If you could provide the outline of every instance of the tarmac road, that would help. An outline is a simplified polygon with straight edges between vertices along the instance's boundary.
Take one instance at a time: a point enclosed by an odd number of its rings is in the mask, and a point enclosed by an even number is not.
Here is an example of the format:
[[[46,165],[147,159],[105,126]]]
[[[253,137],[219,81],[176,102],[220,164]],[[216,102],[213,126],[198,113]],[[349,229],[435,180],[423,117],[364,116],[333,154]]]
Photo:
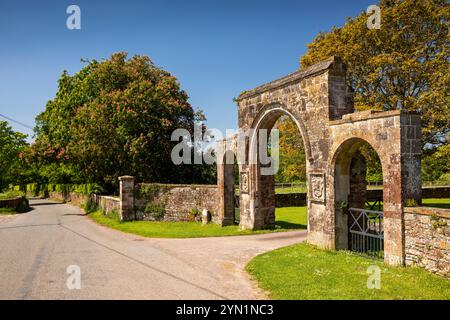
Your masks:
[[[185,239],[164,239],[148,238],[127,234],[101,226],[92,221],[77,207],[44,200],[31,200],[32,211],[24,214],[9,216],[0,216],[0,299],[196,299],[265,299],[265,295],[248,276],[243,270],[249,260],[258,254],[284,246],[300,242],[306,239],[306,231],[299,231],[249,236]],[[80,289],[72,288],[77,285],[76,270],[80,271]]]

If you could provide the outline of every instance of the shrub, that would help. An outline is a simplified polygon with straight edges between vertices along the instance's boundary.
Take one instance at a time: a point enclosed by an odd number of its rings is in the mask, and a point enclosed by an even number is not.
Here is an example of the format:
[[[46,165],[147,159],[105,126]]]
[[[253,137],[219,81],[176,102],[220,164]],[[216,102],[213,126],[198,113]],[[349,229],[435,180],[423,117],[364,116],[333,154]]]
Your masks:
[[[160,220],[164,217],[165,213],[165,207],[159,204],[153,203],[148,203],[145,209],[145,213],[150,215],[150,216],[156,220]]]
[[[198,222],[201,217],[201,212],[200,210],[196,208],[192,208],[189,213],[190,219],[192,221]]]
[[[19,213],[23,213],[29,211],[30,207],[29,206],[29,200],[24,197],[22,197],[21,200],[17,206],[16,205],[15,211]]]
[[[170,191],[170,186],[162,184],[153,183],[151,184],[144,184],[138,185],[140,186],[135,189],[135,196],[137,199],[141,199],[145,197],[147,200],[151,201],[161,193],[165,193],[169,191]]]
[[[119,211],[115,209],[109,212],[107,212],[103,210],[103,214],[109,218],[119,222],[121,222],[120,217]]]
[[[14,186],[12,189],[16,191],[23,190],[36,196],[40,195],[47,196],[49,192],[58,192],[66,195],[71,192],[79,194],[87,195],[94,194],[100,194],[105,192],[104,188],[103,188],[98,184],[94,183],[80,184],[40,184],[32,183],[25,186],[26,187],[18,186]]]
[[[411,199],[406,199],[405,204],[406,207],[416,207],[418,205],[416,201],[417,200]]]
[[[98,210],[98,208],[97,204],[94,200],[93,198],[89,197],[86,201],[84,205],[84,210],[85,208],[86,213],[91,213]]]
[[[15,213],[15,210],[13,208],[9,208],[5,207],[6,208],[0,208],[0,214],[11,214]]]
[[[22,197],[26,195],[23,192],[14,190],[11,190],[4,193],[0,193],[0,200],[16,198],[17,197]]]
[[[446,174],[442,174],[439,178],[438,181],[441,182],[450,182],[450,173],[444,173]]]
[[[33,196],[37,196],[39,192],[39,185],[36,183],[31,183],[26,185],[26,190],[27,194],[32,194]]]

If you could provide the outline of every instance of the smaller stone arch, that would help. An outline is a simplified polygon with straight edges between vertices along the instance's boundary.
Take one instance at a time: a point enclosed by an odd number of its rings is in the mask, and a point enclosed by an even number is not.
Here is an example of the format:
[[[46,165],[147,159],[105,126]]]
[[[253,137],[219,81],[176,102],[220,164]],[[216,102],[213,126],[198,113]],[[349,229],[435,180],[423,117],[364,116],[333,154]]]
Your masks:
[[[361,161],[362,156],[358,153],[362,145],[367,144],[376,152],[381,162],[383,178],[383,183],[387,177],[385,171],[387,159],[380,157],[381,151],[374,148],[372,139],[364,139],[357,135],[345,140],[332,151],[332,155],[329,167],[329,175],[330,179],[334,184],[334,193],[330,195],[330,202],[334,205],[335,215],[335,223],[336,249],[349,249],[349,243],[348,220],[349,216],[342,204],[344,204],[348,207],[359,208],[364,209],[366,201],[366,187],[364,182],[363,186],[364,190],[354,190],[355,186],[352,186],[352,165]],[[388,200],[383,197],[383,202]],[[365,175],[363,178],[365,183]]]
[[[381,161],[383,176],[383,217],[384,239],[384,259],[387,264],[394,265],[401,265],[405,264],[404,237],[404,220],[403,209],[407,199],[412,199],[419,203],[421,202],[420,153],[420,137],[415,133],[420,132],[420,117],[415,114],[403,113],[399,111],[381,112],[369,111],[346,115],[340,120],[330,121],[330,129],[333,139],[328,166],[328,181],[327,186],[329,199],[327,209],[333,218],[335,226],[334,232],[335,248],[340,249],[345,249],[346,226],[344,222],[345,218],[338,209],[338,201],[345,198],[348,187],[347,183],[348,167],[352,155],[361,141],[367,142],[377,153]],[[411,131],[415,134],[407,134]]]

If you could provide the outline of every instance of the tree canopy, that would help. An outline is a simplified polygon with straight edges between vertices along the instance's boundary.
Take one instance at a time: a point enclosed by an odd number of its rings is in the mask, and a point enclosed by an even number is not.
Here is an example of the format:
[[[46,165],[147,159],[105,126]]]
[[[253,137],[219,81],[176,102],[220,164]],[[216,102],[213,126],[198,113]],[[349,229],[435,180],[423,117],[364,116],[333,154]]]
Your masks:
[[[368,16],[365,12],[354,18],[349,18],[343,27],[336,28],[326,33],[320,33],[312,43],[308,45],[308,51],[300,60],[302,67],[306,67],[334,55],[340,56],[347,65],[348,73],[348,83],[355,91],[355,109],[360,110],[370,109],[377,110],[392,110],[397,109],[418,112],[422,115],[424,144],[440,145],[448,143],[447,136],[450,132],[450,98],[448,92],[450,85],[450,45],[449,30],[450,4],[445,0],[381,0],[379,5],[381,10],[381,29],[368,29],[367,24]]]
[[[275,178],[277,182],[291,182],[306,181],[306,159],[302,137],[297,126],[289,116],[282,116],[276,121],[275,128],[279,130],[279,170]]]
[[[60,77],[58,91],[55,98],[47,103],[45,111],[37,117],[36,140],[26,154],[27,160],[37,166],[42,176],[49,182],[59,183],[92,182],[102,183],[108,186],[116,186],[119,175],[134,175],[138,181],[155,182],[190,182],[201,177],[198,166],[179,166],[175,168],[170,156],[174,144],[170,138],[174,129],[183,128],[192,132],[194,121],[201,119],[201,114],[195,111],[189,103],[187,94],[182,90],[176,78],[168,72],[156,67],[147,56],[135,56],[127,60],[127,53],[116,53],[109,59],[102,61],[90,60],[85,67],[71,77],[65,70]]]
[[[320,33],[308,47],[308,51],[300,59],[301,67],[307,67],[335,55],[340,56],[347,65],[348,83],[355,91],[355,109],[360,110],[380,110],[384,111],[397,109],[418,112],[422,115],[422,127],[424,152],[423,163],[423,180],[436,180],[450,171],[450,98],[448,92],[450,85],[450,61],[449,28],[450,6],[447,0],[382,0],[379,5],[381,10],[381,29],[369,29],[366,24],[369,16],[364,12],[356,17],[348,19],[344,26],[334,28],[329,32]],[[381,167],[376,156],[368,149],[363,152],[368,159],[368,178],[375,180],[381,178]],[[292,152],[296,153],[295,158],[301,158],[302,149],[290,150],[280,148],[280,159],[292,159]],[[296,132],[295,124],[289,121],[283,124],[283,129],[288,132]],[[280,134],[280,144],[289,143],[290,137]],[[281,166],[285,165],[292,170],[292,166],[281,160]],[[302,173],[303,168],[299,167],[298,174]],[[280,167],[282,175],[284,170]]]
[[[15,180],[15,174],[18,169],[19,165],[19,158],[23,149],[26,145],[26,135],[18,132],[13,131],[6,121],[0,121],[0,189],[1,192],[10,183]]]

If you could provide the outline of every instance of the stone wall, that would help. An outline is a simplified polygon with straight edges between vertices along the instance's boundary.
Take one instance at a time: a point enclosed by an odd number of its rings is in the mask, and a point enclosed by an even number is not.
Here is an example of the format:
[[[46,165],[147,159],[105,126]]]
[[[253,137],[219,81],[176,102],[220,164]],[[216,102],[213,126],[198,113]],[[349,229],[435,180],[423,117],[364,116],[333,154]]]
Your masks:
[[[433,198],[450,198],[450,187],[427,187],[422,189],[422,198],[426,199]]]
[[[219,201],[217,187],[216,185],[176,185],[154,184],[136,184],[134,192],[135,220],[144,220],[183,221],[201,221],[202,210],[206,209],[211,216],[213,222],[217,222],[217,217]]]
[[[49,192],[49,199],[58,201],[69,202],[74,205],[78,206],[82,206],[86,203],[90,196],[88,195],[71,192],[70,193],[54,192]],[[114,211],[119,212],[120,208],[120,200],[121,199],[109,196],[97,195],[93,194],[92,198],[96,203],[99,209],[103,210],[104,213],[108,214]]]
[[[0,208],[7,208],[16,209],[20,207],[23,202],[25,207],[29,208],[28,199],[25,198],[20,196],[10,199],[8,199],[0,200]]]
[[[305,193],[292,193],[288,194],[276,194],[275,201],[276,207],[278,208],[287,207],[306,206],[307,204],[307,194]]]
[[[96,202],[99,208],[103,210],[104,213],[108,214],[113,212],[117,212],[117,214],[120,210],[120,199],[115,197],[98,195],[94,195],[94,199]]]
[[[424,268],[432,272],[448,277],[450,277],[450,230],[449,226],[450,216],[450,210],[445,209],[418,207],[410,208],[409,207],[404,209],[405,217],[405,243],[406,265],[416,265]]]
[[[65,202],[70,202],[75,205],[80,206],[84,204],[87,200],[88,196],[83,194],[73,193],[75,192],[66,193],[53,191],[48,193],[48,198],[52,200],[60,201]]]

